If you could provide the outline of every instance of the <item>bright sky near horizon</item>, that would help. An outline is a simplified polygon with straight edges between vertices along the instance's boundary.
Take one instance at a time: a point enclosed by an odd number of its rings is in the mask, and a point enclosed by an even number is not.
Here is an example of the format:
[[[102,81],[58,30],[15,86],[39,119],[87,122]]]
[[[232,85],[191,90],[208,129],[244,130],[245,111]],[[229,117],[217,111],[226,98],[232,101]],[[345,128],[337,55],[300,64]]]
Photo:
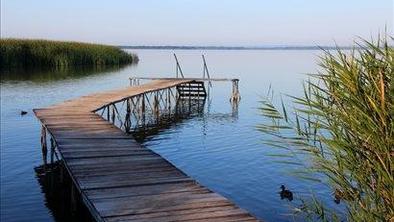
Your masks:
[[[389,35],[393,34],[393,0],[277,0],[273,1],[261,0],[149,0],[138,1],[116,0],[111,1],[97,0],[69,0],[65,1],[49,0],[1,0],[1,38],[33,38],[80,41],[119,45],[199,45],[244,46],[290,45],[333,45],[335,42],[340,45],[348,45],[358,37],[369,39],[384,31],[386,26]]]

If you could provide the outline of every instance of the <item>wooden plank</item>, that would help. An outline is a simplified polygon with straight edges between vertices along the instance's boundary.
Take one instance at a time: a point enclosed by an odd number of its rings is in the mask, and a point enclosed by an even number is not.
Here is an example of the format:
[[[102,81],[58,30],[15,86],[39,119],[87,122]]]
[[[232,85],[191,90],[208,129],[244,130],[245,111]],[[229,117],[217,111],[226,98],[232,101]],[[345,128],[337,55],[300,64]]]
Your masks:
[[[78,159],[95,158],[99,157],[103,158],[104,157],[108,158],[109,157],[129,156],[148,155],[152,155],[152,153],[148,151],[142,150],[137,151],[127,150],[109,150],[101,151],[103,150],[87,151],[77,151],[65,152],[63,149],[62,153],[64,158],[71,159]]]
[[[86,165],[101,164],[105,165],[106,164],[113,164],[115,165],[123,163],[140,164],[145,164],[151,162],[168,162],[158,155],[151,154],[153,155],[149,156],[143,156],[123,157],[103,158],[97,158],[81,159],[77,159],[69,160],[67,161],[70,166]]]
[[[182,196],[178,194],[170,197],[162,197],[159,195],[155,198],[135,198],[130,206],[127,201],[123,202],[111,200],[104,202],[100,202],[92,201],[100,213],[102,217],[129,215],[132,214],[138,214],[160,212],[166,212],[189,209],[202,208],[209,206],[216,206],[226,204],[230,205],[231,203],[223,197],[217,195],[213,196],[212,194],[190,195]]]
[[[101,182],[90,181],[84,182],[78,181],[79,185],[80,186],[82,190],[93,189],[113,188],[120,187],[135,186],[139,186],[155,184],[179,183],[184,182],[189,182],[194,180],[186,176],[171,176],[169,177],[157,177],[135,180],[131,178],[125,177],[125,180],[119,181],[107,181],[100,183]]]
[[[87,165],[83,166],[77,166],[73,167],[73,166],[70,167],[75,175],[82,174],[104,174],[107,172],[114,172],[110,170],[124,171],[122,170],[131,171],[144,171],[162,169],[168,168],[173,166],[165,162],[157,163],[159,162],[150,162],[152,163],[136,164],[132,164],[128,163],[113,165],[99,165],[99,164],[91,166]]]
[[[101,189],[91,190],[85,192],[90,196],[91,200],[100,199],[111,198],[131,196],[140,196],[157,195],[163,193],[174,193],[194,191],[201,190],[206,190],[208,189],[198,185],[196,182],[192,181],[191,182],[175,183],[161,184],[157,184],[141,186],[126,187],[116,188]]]
[[[153,152],[134,143],[129,142],[131,143],[125,144],[103,144],[99,143],[93,144],[88,143],[84,144],[71,144],[73,143],[67,144],[62,144],[60,148],[62,149],[62,152],[75,151],[77,152],[82,150],[83,151],[96,151],[94,150],[103,151],[114,151],[118,150],[120,151],[124,150],[137,151],[146,151]]]
[[[182,78],[183,81],[184,80],[203,81],[236,81],[240,79],[235,78]],[[130,77],[130,79],[134,79],[149,80],[180,80],[181,78],[175,78],[157,77]]]
[[[157,173],[164,172],[176,172],[173,166],[164,166],[160,167],[153,167],[141,168],[137,171],[134,170],[136,169],[124,168],[116,168],[116,171],[114,172],[106,170],[98,169],[83,170],[83,171],[74,172],[75,177],[99,176],[120,175],[129,174],[126,176],[130,176],[134,174],[143,175],[144,173],[146,177],[150,177],[155,174]]]
[[[136,143],[134,139],[133,141],[130,137],[126,139],[101,138],[97,138],[91,139],[87,138],[83,139],[73,138],[55,138],[57,143],[60,145],[106,145],[110,146],[115,145],[131,145]]]
[[[248,214],[238,209],[233,206],[223,206],[219,207],[201,208],[176,211],[171,211],[154,213],[146,214],[140,214],[123,216],[107,217],[106,220],[109,221],[126,221],[137,220],[141,222],[155,222],[153,221],[161,222],[184,221],[245,221],[244,219],[251,218]]]

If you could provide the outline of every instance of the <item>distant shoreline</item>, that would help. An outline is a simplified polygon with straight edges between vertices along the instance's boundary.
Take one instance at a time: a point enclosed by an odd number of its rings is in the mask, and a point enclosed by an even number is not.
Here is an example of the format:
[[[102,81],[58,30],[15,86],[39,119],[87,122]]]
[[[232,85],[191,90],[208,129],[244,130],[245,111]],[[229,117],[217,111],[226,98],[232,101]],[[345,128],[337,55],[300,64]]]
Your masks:
[[[352,49],[355,47],[347,46],[271,46],[255,47],[233,46],[174,46],[168,45],[170,46],[117,46],[123,49],[150,49],[173,50],[333,50],[338,49],[347,50]]]

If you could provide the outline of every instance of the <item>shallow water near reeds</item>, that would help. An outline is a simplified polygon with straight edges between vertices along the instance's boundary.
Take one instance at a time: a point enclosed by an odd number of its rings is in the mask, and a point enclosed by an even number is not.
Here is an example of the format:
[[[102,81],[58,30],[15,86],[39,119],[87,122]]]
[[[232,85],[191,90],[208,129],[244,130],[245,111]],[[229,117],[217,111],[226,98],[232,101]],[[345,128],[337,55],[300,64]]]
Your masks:
[[[258,112],[259,102],[267,93],[270,85],[278,97],[280,93],[295,95],[301,95],[302,91],[301,81],[306,78],[305,73],[317,72],[317,56],[322,52],[311,50],[291,50],[287,51],[275,50],[257,51],[214,50],[202,52],[206,55],[210,73],[212,78],[240,78],[241,103],[235,108],[230,105],[231,82],[214,83],[210,93],[210,100],[206,102],[202,113],[178,119],[175,123],[168,124],[164,127],[160,127],[138,139],[147,147],[157,152],[200,183],[230,199],[238,205],[264,221],[293,221],[291,214],[291,206],[298,204],[298,198],[310,195],[312,190],[330,206],[335,206],[329,189],[317,183],[300,180],[288,174],[295,166],[276,162],[274,158],[266,154],[275,154],[280,152],[262,143],[267,136],[256,130],[256,125],[264,121]],[[42,164],[40,145],[40,124],[33,114],[32,109],[46,106],[91,93],[128,86],[130,76],[163,77],[173,77],[176,72],[171,50],[136,50],[140,60],[138,65],[129,66],[118,70],[103,70],[98,73],[91,73],[85,76],[79,71],[77,75],[62,74],[62,78],[48,78],[47,72],[43,78],[37,77],[9,78],[14,74],[8,73],[6,78],[2,74],[1,89],[1,221],[54,221],[67,220],[67,211],[58,211],[64,203],[61,199],[50,199],[49,190],[43,186],[42,179],[34,169]],[[201,50],[176,50],[186,77],[202,77]],[[294,193],[294,200],[290,202],[280,197],[279,193],[282,183]],[[22,109],[29,112],[23,116],[19,115]],[[302,217],[295,220],[303,221]]]

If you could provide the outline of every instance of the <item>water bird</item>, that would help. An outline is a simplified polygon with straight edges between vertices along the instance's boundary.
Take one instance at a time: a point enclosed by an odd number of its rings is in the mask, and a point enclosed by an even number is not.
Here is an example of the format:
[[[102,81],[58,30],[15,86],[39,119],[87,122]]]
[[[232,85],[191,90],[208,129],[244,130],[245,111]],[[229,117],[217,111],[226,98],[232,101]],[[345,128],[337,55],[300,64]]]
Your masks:
[[[343,198],[343,194],[339,189],[335,189],[334,196],[334,201],[336,204],[340,204],[341,199]]]
[[[25,115],[29,112],[25,111],[22,110],[20,114],[21,114],[21,116]]]
[[[280,194],[281,199],[288,199],[290,201],[294,200],[293,199],[293,193],[289,190],[286,189],[284,185],[281,185],[281,191],[279,192]]]

